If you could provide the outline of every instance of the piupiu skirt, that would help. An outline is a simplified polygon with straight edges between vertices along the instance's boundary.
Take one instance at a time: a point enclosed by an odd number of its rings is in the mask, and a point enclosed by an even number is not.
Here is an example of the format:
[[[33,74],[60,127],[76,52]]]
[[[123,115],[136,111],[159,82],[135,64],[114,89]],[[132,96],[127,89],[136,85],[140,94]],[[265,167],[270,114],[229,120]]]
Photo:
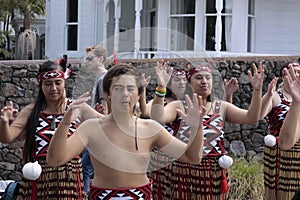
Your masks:
[[[39,157],[38,161],[42,168],[42,172],[39,178],[34,181],[23,178],[19,192],[18,199],[27,200],[75,200],[86,200],[87,198],[83,188],[83,184],[82,167],[81,163],[80,158],[75,158],[64,165],[57,167],[51,167],[47,165],[46,161],[46,157]]]
[[[176,161],[166,167],[151,173],[152,174],[151,178],[155,177],[153,184],[153,199],[158,200],[162,199],[165,200],[169,199],[176,200],[223,200],[227,198],[227,193],[222,193],[220,187],[221,189],[222,180],[224,173],[226,178],[227,170],[220,167],[218,163],[219,156],[207,156],[202,159],[200,164],[196,165],[192,165]]]
[[[296,190],[300,188],[300,144],[298,141],[291,150],[284,151],[279,149],[278,146],[272,147],[265,147],[264,153],[264,175],[265,195],[265,199],[280,200],[290,200],[294,195]]]

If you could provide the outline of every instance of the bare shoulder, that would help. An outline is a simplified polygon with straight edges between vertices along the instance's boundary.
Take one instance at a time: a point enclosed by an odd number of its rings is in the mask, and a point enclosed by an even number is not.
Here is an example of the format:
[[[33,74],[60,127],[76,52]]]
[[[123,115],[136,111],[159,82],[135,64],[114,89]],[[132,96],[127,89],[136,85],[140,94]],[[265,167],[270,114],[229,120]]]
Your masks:
[[[25,109],[26,111],[27,109],[31,111],[34,107],[35,104],[33,103],[31,103],[29,104],[22,109],[23,111]]]
[[[94,117],[96,118],[91,118],[86,120],[82,123],[81,124],[78,128],[83,127],[90,127],[101,126],[105,125],[108,121],[108,117],[104,115],[102,115],[104,116],[100,118]]]
[[[24,116],[28,116],[28,118],[31,113],[34,107],[34,103],[32,103],[26,106],[20,111],[19,116],[20,114]]]
[[[281,103],[281,99],[278,92],[274,92],[272,96],[272,107],[274,107]]]
[[[176,113],[176,109],[184,110],[184,106],[182,102],[183,101],[178,100],[174,100],[176,101],[173,101],[169,103],[165,106],[165,111],[167,112],[171,112],[175,111]]]
[[[143,129],[143,133],[144,131],[148,136],[151,135],[153,136],[160,132],[164,127],[159,123],[156,121],[152,119],[143,119],[139,118],[138,120],[139,124],[139,129]]]
[[[109,126],[107,122],[106,124],[104,117],[102,118],[93,118],[85,120],[84,122],[80,124],[80,125],[77,129],[77,133],[83,144],[94,143],[92,142],[97,142],[97,138],[101,137],[103,136],[103,132],[104,126]]]
[[[168,105],[172,107],[176,107],[179,108],[183,106],[183,105],[182,101],[178,100],[174,100],[176,101],[172,101],[167,104],[168,107]]]

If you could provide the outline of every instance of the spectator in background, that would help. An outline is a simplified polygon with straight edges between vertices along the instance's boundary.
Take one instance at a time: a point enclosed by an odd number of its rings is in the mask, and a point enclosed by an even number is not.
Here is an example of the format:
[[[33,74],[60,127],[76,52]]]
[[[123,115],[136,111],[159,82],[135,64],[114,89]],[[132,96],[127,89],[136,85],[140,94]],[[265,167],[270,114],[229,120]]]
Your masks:
[[[105,47],[101,45],[97,45],[95,46],[90,46],[86,48],[87,57],[83,63],[82,67],[86,70],[92,74],[95,74],[97,77],[95,81],[94,82],[92,90],[92,99],[91,106],[96,108],[94,109],[99,110],[103,110],[100,112],[107,114],[108,110],[107,111],[108,107],[106,103],[103,99],[102,85],[103,79],[107,71],[104,64],[106,60],[107,56],[107,51]],[[89,195],[89,188],[91,180],[92,177],[93,179],[94,169],[90,159],[89,153],[87,149],[83,150],[82,159],[83,174],[84,186],[85,190]]]

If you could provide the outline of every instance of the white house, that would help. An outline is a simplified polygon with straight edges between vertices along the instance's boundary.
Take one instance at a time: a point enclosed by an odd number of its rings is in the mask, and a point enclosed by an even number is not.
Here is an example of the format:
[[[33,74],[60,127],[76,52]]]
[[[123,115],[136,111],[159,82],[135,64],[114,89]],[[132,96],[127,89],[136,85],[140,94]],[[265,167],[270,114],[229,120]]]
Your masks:
[[[156,56],[165,52],[172,52],[179,55],[196,56],[204,52],[214,55],[231,54],[273,54],[300,55],[300,28],[299,24],[300,16],[300,0],[294,0],[64,0],[47,0],[46,11],[46,57],[56,59],[65,54],[72,58],[83,58],[85,54],[85,48],[90,45],[104,44],[107,48],[110,55],[114,51],[118,53],[127,52],[127,56],[143,57]]]

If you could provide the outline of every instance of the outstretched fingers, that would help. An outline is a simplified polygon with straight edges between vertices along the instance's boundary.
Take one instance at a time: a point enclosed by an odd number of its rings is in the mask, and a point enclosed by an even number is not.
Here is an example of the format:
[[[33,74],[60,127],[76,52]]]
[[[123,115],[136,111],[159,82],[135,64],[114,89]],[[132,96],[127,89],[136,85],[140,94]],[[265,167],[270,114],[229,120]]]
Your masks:
[[[272,95],[273,95],[274,91],[275,93],[278,78],[276,76],[275,79],[274,77],[270,83],[269,83],[268,87],[268,91],[266,91]]]
[[[197,127],[199,124],[199,123],[203,117],[203,116],[205,112],[205,108],[203,105],[202,101],[202,97],[197,95],[198,94],[193,94],[193,99],[192,101],[188,95],[185,96],[187,105],[188,107],[186,114],[183,110],[177,109],[178,114],[190,125],[188,126],[193,126]]]
[[[156,75],[157,77],[158,85],[164,87],[166,87],[171,77],[173,72],[173,68],[170,68],[168,72],[167,71],[168,65],[169,67],[169,62],[165,62],[162,60],[161,62],[157,62],[157,64],[155,68]]]
[[[296,75],[293,68],[291,68],[291,70],[284,69],[284,74],[285,74],[284,78],[284,82],[287,88],[287,89],[291,95],[293,99],[293,101],[300,101],[300,78],[297,76]]]
[[[264,66],[263,62],[260,61],[257,67],[253,62],[252,66],[253,72],[253,76],[250,70],[248,72],[248,76],[252,86],[254,90],[260,90],[262,88],[264,75]]]
[[[149,77],[145,78],[145,73],[144,73],[141,75],[143,80],[142,83],[142,85],[145,89],[147,87],[151,79],[151,76],[147,76]]]

